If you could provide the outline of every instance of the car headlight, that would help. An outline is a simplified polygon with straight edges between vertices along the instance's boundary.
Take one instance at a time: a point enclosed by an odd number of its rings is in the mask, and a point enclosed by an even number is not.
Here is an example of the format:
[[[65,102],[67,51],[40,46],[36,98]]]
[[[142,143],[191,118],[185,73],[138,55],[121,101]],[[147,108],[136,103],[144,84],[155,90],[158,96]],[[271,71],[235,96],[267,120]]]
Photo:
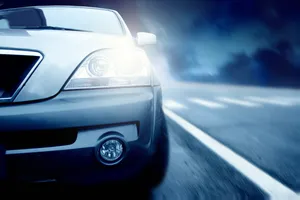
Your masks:
[[[146,86],[151,84],[150,71],[150,62],[146,54],[143,50],[136,48],[130,49],[110,49],[100,50],[92,54],[86,58],[83,62],[77,69],[67,84],[64,89],[66,90],[83,89],[100,88],[117,87],[140,86]]]

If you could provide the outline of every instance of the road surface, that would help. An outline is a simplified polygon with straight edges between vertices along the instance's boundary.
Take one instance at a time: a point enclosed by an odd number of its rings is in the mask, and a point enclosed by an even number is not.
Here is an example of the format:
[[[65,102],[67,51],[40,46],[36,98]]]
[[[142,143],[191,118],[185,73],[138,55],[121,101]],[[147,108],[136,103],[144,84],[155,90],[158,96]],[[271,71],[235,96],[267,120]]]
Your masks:
[[[296,90],[217,85],[195,84],[176,84],[163,88],[164,108],[166,114],[171,143],[171,150],[170,163],[167,175],[163,183],[150,193],[144,193],[136,188],[125,188],[126,194],[119,191],[114,187],[96,190],[92,195],[102,195],[106,193],[114,199],[120,194],[122,198],[163,200],[164,199],[226,199],[230,200],[241,199],[300,199],[300,143],[300,91]],[[52,190],[48,193],[43,192],[44,196],[53,195],[61,196],[58,192],[54,194]],[[89,192],[83,192],[87,197]],[[74,192],[78,189],[70,189]]]
[[[175,120],[169,117],[168,122],[171,134],[174,139],[172,150],[170,171],[165,183],[155,192],[159,198],[168,191],[173,195],[187,195],[194,199],[270,199],[300,199],[297,194],[300,190],[300,91],[288,89],[265,88],[199,84],[179,84],[164,89],[164,106],[172,115]],[[213,143],[209,143],[202,137],[196,138],[192,128],[196,128],[200,131],[226,147],[226,150],[231,150],[235,155],[228,156],[224,151],[216,152],[218,147]],[[195,127],[185,129],[189,124],[183,124],[188,123]],[[247,162],[244,166],[240,164],[243,160]],[[179,121],[176,117],[180,117]]]

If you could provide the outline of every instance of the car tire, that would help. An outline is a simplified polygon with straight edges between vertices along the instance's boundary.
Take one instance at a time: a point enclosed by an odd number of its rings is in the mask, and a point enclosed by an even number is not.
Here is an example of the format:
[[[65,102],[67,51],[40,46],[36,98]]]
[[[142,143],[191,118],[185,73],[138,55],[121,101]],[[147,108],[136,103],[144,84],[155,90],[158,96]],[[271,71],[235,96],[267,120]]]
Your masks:
[[[158,138],[157,142],[156,149],[152,157],[152,158],[144,171],[142,176],[144,180],[141,181],[147,182],[146,183],[148,188],[151,189],[157,187],[163,181],[167,171],[169,160],[169,151],[170,153],[169,146],[169,139],[167,130],[165,122],[165,120],[163,120],[162,130],[161,134]]]

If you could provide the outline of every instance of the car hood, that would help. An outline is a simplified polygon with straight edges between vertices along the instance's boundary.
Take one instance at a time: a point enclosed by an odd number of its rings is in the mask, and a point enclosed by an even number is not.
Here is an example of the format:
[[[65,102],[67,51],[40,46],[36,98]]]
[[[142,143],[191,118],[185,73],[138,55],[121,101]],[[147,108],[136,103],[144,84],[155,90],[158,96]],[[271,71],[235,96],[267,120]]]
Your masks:
[[[11,49],[31,50],[39,52],[43,54],[44,58],[18,95],[14,101],[15,102],[38,100],[52,97],[58,93],[79,64],[90,54],[95,51],[106,48],[114,48],[134,45],[133,41],[130,37],[124,36],[117,36],[102,34],[88,32],[74,31],[46,30],[0,30],[0,48]]]

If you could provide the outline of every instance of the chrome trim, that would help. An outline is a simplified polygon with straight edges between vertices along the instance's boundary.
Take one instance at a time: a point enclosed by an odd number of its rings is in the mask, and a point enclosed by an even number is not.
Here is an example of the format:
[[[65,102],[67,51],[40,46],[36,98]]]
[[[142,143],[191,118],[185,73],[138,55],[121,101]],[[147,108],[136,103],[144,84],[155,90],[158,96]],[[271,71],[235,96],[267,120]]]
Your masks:
[[[87,87],[83,88],[85,87],[80,87],[68,88],[64,87],[64,91],[82,90],[99,89],[110,89],[121,88],[125,88],[142,87],[151,87],[151,84],[132,84],[132,85],[116,86],[95,86]],[[69,82],[65,85],[67,86],[69,83]]]
[[[41,62],[43,58],[43,56],[41,53],[34,51],[18,50],[0,49],[0,55],[12,55],[29,56],[35,56],[39,57],[39,58],[26,76],[20,84],[11,97],[1,98],[0,96],[0,103],[7,102],[12,102],[18,94],[29,78]]]

